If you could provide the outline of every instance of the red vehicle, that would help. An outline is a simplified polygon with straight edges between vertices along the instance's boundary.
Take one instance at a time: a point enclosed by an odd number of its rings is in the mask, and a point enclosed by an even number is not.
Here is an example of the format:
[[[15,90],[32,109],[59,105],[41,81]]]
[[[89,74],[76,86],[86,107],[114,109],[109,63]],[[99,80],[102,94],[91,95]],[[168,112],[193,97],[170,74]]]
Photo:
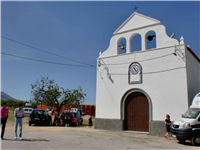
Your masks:
[[[79,113],[80,112],[73,112],[66,110],[62,112],[61,115],[64,120],[63,119],[65,125],[65,119],[64,119],[67,114],[69,118],[69,124],[73,124],[77,126],[80,125],[82,125],[83,121],[83,119]]]

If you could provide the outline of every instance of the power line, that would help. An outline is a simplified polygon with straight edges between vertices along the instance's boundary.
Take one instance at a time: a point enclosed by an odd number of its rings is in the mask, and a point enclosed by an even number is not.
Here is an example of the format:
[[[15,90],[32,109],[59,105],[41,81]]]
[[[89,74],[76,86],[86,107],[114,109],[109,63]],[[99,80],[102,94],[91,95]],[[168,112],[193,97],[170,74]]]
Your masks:
[[[47,51],[33,46],[31,46],[27,44],[14,40],[4,36],[0,36],[3,38],[16,43],[29,47],[39,51],[41,51],[52,55],[66,59],[79,63],[83,64],[88,65],[91,67],[97,67],[93,65],[92,65],[79,61],[69,58],[63,56],[50,52]]]
[[[176,68],[175,68],[163,70],[152,72],[142,72],[142,74],[151,74],[165,72],[179,69],[183,69],[187,67],[178,67]],[[110,75],[128,75],[128,73],[110,73]]]
[[[40,62],[53,64],[62,65],[68,66],[81,67],[90,67],[90,66],[76,65],[70,64],[60,63],[47,61],[35,59],[24,57],[11,54],[1,52],[1,54],[10,56],[24,59],[29,60],[36,61]]]
[[[172,53],[168,54],[161,56],[148,59],[136,61],[138,62],[142,62],[152,60],[161,58],[172,55]],[[133,62],[134,61],[130,62],[119,63],[113,64],[105,64],[108,65],[118,65],[129,64]],[[99,60],[104,60],[102,59],[101,59]]]

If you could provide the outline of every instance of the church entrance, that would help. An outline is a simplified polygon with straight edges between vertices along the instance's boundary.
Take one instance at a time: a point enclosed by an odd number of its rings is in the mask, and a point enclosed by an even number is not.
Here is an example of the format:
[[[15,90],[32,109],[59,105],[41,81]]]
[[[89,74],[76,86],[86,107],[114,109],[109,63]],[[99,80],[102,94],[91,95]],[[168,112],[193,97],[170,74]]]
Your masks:
[[[130,94],[129,94],[125,101],[125,114],[124,130],[141,131],[145,132],[149,132],[149,105],[147,97],[142,93],[140,92],[134,92]]]

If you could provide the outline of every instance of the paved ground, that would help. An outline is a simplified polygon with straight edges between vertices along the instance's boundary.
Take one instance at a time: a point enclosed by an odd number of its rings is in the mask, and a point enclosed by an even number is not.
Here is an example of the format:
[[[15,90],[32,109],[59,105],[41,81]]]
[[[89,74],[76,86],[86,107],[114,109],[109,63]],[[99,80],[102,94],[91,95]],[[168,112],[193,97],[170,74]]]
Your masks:
[[[191,145],[188,141],[185,145],[178,143],[176,139],[167,140],[163,137],[157,137],[144,134],[133,133],[119,132],[100,130],[96,130],[87,126],[66,128],[64,127],[53,127],[37,126],[33,126],[29,127],[26,122],[24,123],[23,132],[23,141],[18,140],[14,140],[14,130],[13,123],[9,122],[6,129],[5,136],[5,140],[2,140],[1,143],[2,149],[61,149],[110,149],[116,149],[120,150],[127,149],[182,149],[194,149],[199,150],[200,147],[195,147]]]

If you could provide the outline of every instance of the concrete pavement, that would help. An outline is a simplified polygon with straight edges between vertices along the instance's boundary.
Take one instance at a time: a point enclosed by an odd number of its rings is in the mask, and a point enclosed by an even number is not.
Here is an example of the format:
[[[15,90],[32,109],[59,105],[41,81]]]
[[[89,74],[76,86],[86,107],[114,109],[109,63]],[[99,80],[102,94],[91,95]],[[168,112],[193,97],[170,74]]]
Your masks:
[[[72,127],[68,128],[62,127],[55,127],[33,126],[30,127],[26,126],[23,131],[23,140],[14,140],[14,130],[8,127],[5,133],[5,140],[1,140],[1,145],[3,150],[8,149],[27,149],[31,150],[36,149],[83,149],[115,149],[119,150],[128,149],[183,149],[194,149],[199,150],[200,147],[193,147],[189,141],[185,144],[181,144],[174,138],[171,140],[167,140],[163,137],[151,136],[147,134],[141,134],[129,132],[119,132],[100,130],[96,130],[92,128],[87,127]]]

